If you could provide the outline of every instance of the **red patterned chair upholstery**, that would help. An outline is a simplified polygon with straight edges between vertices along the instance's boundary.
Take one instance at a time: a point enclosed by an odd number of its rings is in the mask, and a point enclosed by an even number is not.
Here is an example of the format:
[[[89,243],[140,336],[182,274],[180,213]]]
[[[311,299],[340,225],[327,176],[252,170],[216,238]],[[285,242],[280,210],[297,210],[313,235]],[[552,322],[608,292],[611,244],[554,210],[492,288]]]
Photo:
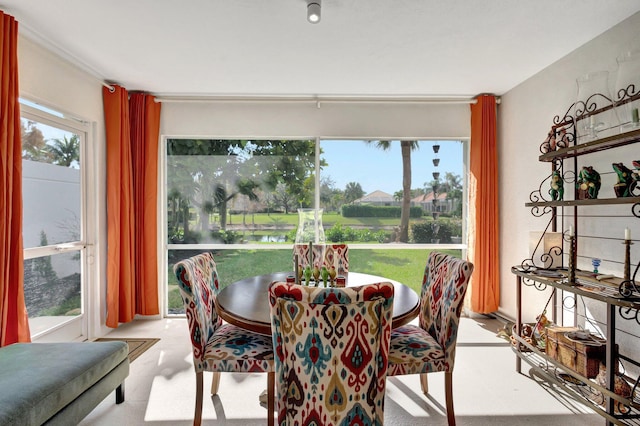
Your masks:
[[[455,425],[452,384],[452,376],[454,365],[458,327],[464,298],[470,278],[474,268],[472,263],[441,253],[431,252],[428,258],[423,280],[420,303],[419,326],[407,325],[393,330],[390,345],[388,376],[412,374],[420,374],[423,393],[428,393],[427,373],[444,371],[447,414],[449,426]]]
[[[278,423],[282,425],[383,425],[388,348],[391,329],[394,288],[391,283],[381,283],[357,287],[339,288],[322,288],[275,282],[269,288],[269,301],[271,309],[272,333],[275,355]]]
[[[312,246],[313,254],[313,266],[320,268],[324,266],[328,269],[335,268],[337,275],[347,275],[349,267],[348,250],[348,245],[344,244],[317,244]],[[309,265],[309,246],[304,244],[294,244],[293,251],[294,271],[296,255],[298,256],[298,268],[304,268]]]
[[[271,337],[251,332],[229,324],[224,324],[215,309],[215,299],[219,290],[219,283],[216,266],[211,253],[203,253],[176,263],[174,267],[184,305],[189,327],[196,378],[196,402],[194,418],[194,425],[200,425],[202,416],[203,384],[203,371],[209,371],[214,373],[211,391],[212,395],[217,394],[220,372],[252,373],[259,372],[268,373],[268,413],[269,424],[273,425],[274,397],[273,392],[275,375]]]

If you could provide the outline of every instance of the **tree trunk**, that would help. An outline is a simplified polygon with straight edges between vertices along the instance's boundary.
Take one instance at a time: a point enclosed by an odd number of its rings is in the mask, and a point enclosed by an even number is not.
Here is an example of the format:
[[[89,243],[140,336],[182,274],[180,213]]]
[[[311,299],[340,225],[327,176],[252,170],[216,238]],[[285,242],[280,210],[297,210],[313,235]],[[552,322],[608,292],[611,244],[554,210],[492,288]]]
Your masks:
[[[408,235],[409,227],[411,193],[411,155],[412,141],[401,141],[401,147],[403,170],[403,192],[401,212],[400,231],[399,241],[404,243],[408,243],[409,239]]]
[[[219,206],[220,224],[221,231],[222,230],[226,230],[227,222],[227,200],[222,200]]]

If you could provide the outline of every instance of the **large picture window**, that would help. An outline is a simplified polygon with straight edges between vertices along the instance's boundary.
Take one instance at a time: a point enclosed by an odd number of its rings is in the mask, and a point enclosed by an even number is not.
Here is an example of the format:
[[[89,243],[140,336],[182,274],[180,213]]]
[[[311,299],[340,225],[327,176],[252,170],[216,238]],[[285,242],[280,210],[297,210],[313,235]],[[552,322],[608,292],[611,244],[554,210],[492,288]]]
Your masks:
[[[459,253],[465,243],[465,145],[462,141],[402,140],[249,140],[168,138],[166,142],[166,233],[168,269],[167,313],[182,313],[182,303],[175,287],[172,266],[181,259],[203,251],[213,251],[223,286],[245,277],[292,269],[292,248],[298,225],[298,209],[322,209],[322,223],[326,242],[350,244],[350,270],[381,274],[404,282],[415,281],[415,287],[419,288],[426,259],[424,247],[437,247]]]

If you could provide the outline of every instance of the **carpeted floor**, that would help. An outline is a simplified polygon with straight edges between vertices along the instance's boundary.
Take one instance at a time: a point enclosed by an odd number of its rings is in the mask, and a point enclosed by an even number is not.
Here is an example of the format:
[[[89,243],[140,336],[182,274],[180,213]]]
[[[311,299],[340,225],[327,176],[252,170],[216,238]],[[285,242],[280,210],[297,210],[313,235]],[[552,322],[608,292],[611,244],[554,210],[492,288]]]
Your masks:
[[[132,362],[141,355],[147,350],[160,340],[159,338],[100,338],[96,340],[97,342],[104,341],[123,341],[127,343],[129,347],[129,362]]]

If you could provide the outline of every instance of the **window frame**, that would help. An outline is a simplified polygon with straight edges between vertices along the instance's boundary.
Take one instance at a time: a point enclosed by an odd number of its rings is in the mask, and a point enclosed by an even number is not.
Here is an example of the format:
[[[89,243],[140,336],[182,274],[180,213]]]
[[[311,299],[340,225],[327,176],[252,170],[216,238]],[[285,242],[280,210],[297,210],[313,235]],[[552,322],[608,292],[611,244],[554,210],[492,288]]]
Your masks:
[[[438,244],[412,243],[376,244],[359,243],[350,246],[349,250],[370,250],[375,249],[396,250],[409,249],[413,250],[436,249],[460,249],[464,257],[468,249],[467,241],[468,217],[469,138],[437,138],[433,137],[423,138],[363,138],[351,137],[347,138],[335,137],[269,137],[265,136],[257,137],[208,136],[162,135],[160,152],[161,160],[160,168],[159,215],[160,238],[163,243],[162,254],[163,263],[159,276],[161,288],[160,294],[163,317],[181,316],[185,314],[170,314],[168,303],[168,252],[174,250],[291,250],[294,244],[270,243],[255,244],[251,243],[235,244],[208,243],[202,244],[173,244],[168,242],[167,233],[167,211],[166,207],[167,187],[167,140],[184,139],[239,140],[246,139],[255,140],[259,139],[292,140],[315,140],[315,171],[320,170],[320,152],[322,140],[345,140],[356,141],[386,139],[395,141],[408,140],[417,140],[422,142],[437,141],[449,141],[462,143],[462,221],[462,243]],[[320,198],[321,172],[315,172],[315,183],[314,205],[319,208]]]
[[[95,225],[89,228],[90,223],[96,223],[90,220],[90,206],[95,205],[95,191],[89,191],[90,183],[95,181],[95,175],[88,166],[89,162],[92,157],[89,141],[95,128],[91,123],[61,111],[21,97],[20,101],[20,117],[73,133],[78,136],[79,146],[80,180],[80,217],[79,236],[78,240],[36,247],[23,247],[23,254],[24,261],[43,257],[76,252],[80,254],[80,284],[81,288],[80,307],[80,314],[69,318],[63,318],[52,326],[39,332],[32,332],[31,337],[32,341],[57,341],[80,340],[86,339],[89,330],[87,309],[89,301],[89,289],[93,281],[94,269],[91,263],[93,256],[89,254],[89,249],[93,246],[93,242],[87,243],[87,236],[92,234],[89,229],[95,229]]]

